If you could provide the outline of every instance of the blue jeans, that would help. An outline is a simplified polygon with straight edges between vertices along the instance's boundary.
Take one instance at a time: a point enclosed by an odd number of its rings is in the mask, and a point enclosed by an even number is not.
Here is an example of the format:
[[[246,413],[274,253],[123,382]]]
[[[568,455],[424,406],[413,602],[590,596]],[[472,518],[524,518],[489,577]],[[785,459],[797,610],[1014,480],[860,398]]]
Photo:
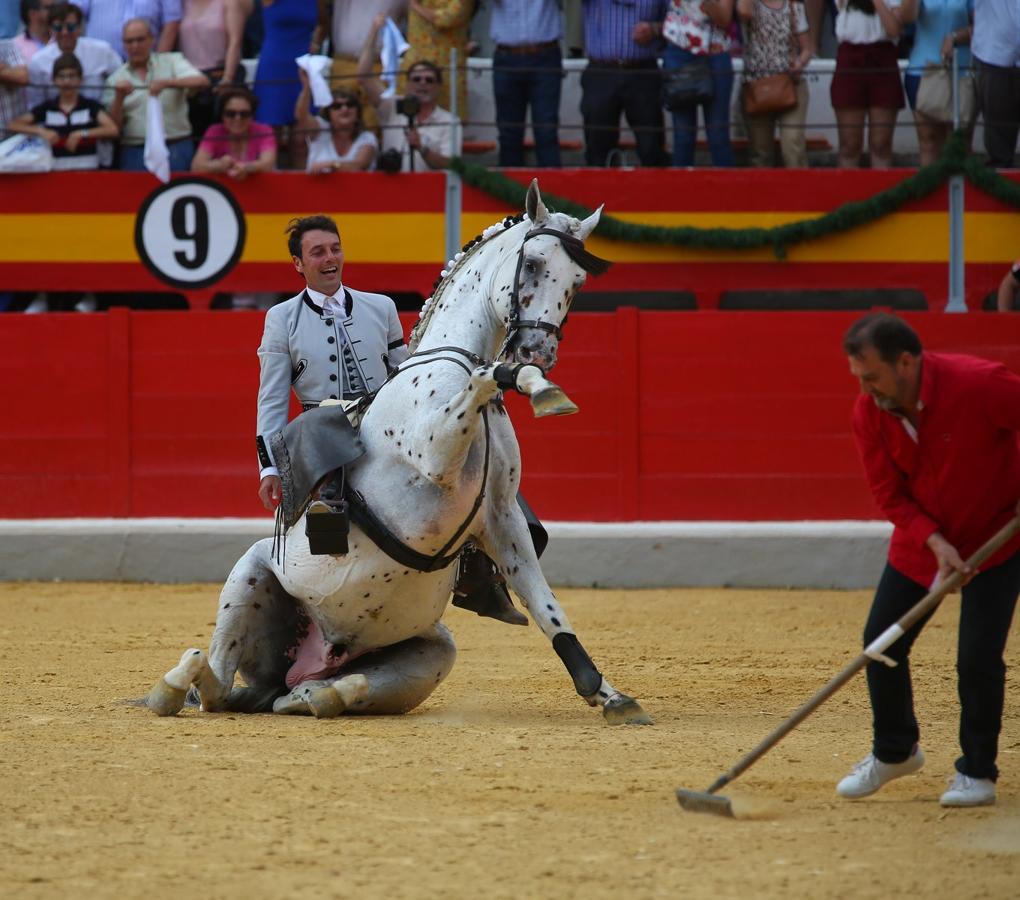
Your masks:
[[[734,167],[734,162],[730,136],[730,103],[734,81],[732,62],[728,52],[708,55],[713,78],[714,92],[711,100],[701,105],[712,163],[715,167]],[[697,104],[672,114],[673,122],[673,166],[693,166],[697,131]],[[694,58],[694,54],[668,43],[664,55],[664,70],[677,69]]]
[[[562,57],[558,46],[532,54],[518,54],[495,50],[493,58],[493,84],[499,140],[499,167],[524,166],[524,125],[529,104],[535,142],[536,162],[538,167],[561,167],[560,150],[557,130],[562,78]]]
[[[190,171],[192,158],[195,151],[193,139],[189,138],[168,143],[169,159],[171,171],[178,172]],[[120,149],[120,169],[124,171],[146,171],[143,157],[144,153],[144,146],[126,146],[122,145]]]

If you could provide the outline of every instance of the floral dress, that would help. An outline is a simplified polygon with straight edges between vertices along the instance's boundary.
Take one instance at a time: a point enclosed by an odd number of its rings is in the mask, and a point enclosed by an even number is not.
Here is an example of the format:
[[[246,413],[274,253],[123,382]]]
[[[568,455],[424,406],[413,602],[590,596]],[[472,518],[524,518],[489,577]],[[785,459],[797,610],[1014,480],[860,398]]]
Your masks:
[[[408,14],[407,40],[411,47],[401,60],[401,68],[406,71],[416,60],[429,60],[443,69],[443,84],[437,101],[439,106],[449,110],[449,66],[451,49],[456,48],[458,61],[458,101],[457,116],[463,121],[467,115],[467,94],[465,74],[469,28],[476,0],[419,0],[420,4],[434,13],[436,21],[434,25],[411,9]]]
[[[715,26],[710,17],[700,9],[703,0],[671,0],[663,25],[663,36],[674,45],[696,55],[702,55],[729,52],[732,46],[732,41],[727,32]]]

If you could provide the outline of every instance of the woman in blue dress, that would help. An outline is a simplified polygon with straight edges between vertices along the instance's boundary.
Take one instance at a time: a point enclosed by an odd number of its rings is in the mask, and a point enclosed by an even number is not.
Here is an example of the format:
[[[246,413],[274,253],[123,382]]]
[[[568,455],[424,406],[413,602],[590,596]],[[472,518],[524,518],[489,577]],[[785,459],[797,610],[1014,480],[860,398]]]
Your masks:
[[[294,107],[301,88],[295,59],[306,53],[317,53],[320,48],[320,38],[317,29],[319,21],[318,0],[262,0],[262,13],[265,35],[256,71],[254,91],[259,101],[259,120],[274,127],[278,147],[287,149],[291,169],[304,170],[307,147],[304,137],[294,126]]]
[[[955,48],[961,48],[959,63],[961,77],[970,76],[971,58],[969,47],[972,30],[973,0],[903,0],[897,14],[902,22],[917,22],[915,38],[904,83],[907,99],[914,114],[919,146],[920,163],[923,167],[936,161],[949,135],[951,124],[926,116],[916,109],[918,90],[925,66],[950,63]],[[969,136],[973,129],[973,122],[963,124]]]

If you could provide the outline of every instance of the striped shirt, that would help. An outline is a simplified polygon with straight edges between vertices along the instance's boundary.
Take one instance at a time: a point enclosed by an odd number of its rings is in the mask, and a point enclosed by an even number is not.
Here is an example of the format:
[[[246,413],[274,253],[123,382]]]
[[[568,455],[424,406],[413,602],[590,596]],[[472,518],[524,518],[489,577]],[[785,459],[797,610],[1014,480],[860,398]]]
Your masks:
[[[26,93],[24,87],[0,83],[0,138],[7,137],[6,123],[24,114],[27,110]],[[25,61],[13,40],[0,40],[0,64],[7,66],[25,66]]]
[[[549,42],[559,40],[562,35],[562,16],[560,4],[557,0],[491,0],[490,36],[496,45],[507,45],[516,46]]]
[[[76,5],[81,8],[86,18],[86,35],[107,42],[122,58],[126,56],[122,41],[123,26],[129,19],[144,18],[151,23],[157,47],[160,33],[168,23],[179,22],[182,17],[181,0],[76,0]]]
[[[644,45],[635,44],[632,36],[635,25],[641,22],[662,22],[666,14],[667,0],[584,0],[584,32],[587,57],[596,60],[631,60],[656,59],[661,41],[656,40]]]

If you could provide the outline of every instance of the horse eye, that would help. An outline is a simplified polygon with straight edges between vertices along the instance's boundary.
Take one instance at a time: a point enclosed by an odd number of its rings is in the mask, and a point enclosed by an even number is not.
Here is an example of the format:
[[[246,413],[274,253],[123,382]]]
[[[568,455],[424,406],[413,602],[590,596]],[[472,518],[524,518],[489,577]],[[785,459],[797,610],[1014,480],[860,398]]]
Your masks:
[[[527,260],[524,267],[526,272],[530,274],[534,274],[537,268],[534,262],[530,260]]]

